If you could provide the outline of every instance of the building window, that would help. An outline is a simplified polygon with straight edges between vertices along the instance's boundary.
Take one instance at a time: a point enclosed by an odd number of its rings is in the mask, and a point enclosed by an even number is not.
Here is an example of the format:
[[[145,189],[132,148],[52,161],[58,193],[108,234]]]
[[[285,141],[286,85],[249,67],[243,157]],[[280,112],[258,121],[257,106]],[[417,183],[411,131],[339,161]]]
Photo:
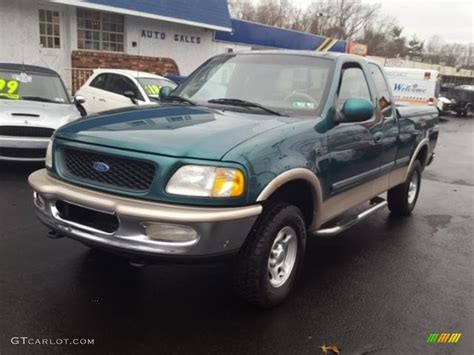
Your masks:
[[[40,37],[40,43],[42,47],[47,48],[60,48],[60,24],[59,13],[58,11],[44,10],[39,10]]]
[[[78,48],[82,49],[103,51],[122,52],[124,51],[124,17],[120,15],[88,10],[78,9],[77,11]]]

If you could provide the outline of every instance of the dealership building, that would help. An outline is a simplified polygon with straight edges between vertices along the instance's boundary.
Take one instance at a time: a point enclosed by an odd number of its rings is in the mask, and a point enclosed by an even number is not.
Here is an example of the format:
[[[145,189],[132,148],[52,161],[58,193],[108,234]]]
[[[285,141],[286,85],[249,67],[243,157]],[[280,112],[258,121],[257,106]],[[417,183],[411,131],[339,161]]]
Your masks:
[[[248,49],[277,48],[327,50],[345,52],[348,46],[347,42],[334,40],[320,36],[231,19],[226,0],[161,0],[157,1],[141,0],[126,1],[120,0],[0,0],[0,21],[3,30],[0,39],[0,62],[29,64],[43,66],[56,70],[63,78],[70,91],[74,92],[94,68],[111,68],[134,69],[161,74],[176,74],[187,75],[208,58],[217,54]]]

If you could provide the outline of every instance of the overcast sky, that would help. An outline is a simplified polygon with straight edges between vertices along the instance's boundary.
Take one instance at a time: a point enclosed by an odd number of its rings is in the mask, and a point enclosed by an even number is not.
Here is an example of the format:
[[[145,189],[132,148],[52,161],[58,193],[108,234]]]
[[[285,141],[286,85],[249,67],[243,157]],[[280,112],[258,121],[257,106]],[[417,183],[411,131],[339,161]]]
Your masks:
[[[382,13],[388,15],[395,17],[400,25],[404,27],[404,33],[410,37],[416,33],[419,38],[427,40],[434,35],[438,35],[448,42],[474,42],[474,30],[473,26],[474,6],[474,0],[367,0],[362,0],[363,3],[382,3]],[[291,0],[304,6],[312,2],[312,0]]]

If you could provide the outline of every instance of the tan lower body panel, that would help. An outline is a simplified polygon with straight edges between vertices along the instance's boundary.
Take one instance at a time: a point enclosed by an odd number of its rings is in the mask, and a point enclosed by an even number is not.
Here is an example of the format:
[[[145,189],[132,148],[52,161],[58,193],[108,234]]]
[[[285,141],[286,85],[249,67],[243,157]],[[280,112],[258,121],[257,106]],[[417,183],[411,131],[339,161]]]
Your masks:
[[[322,211],[320,220],[313,226],[312,230],[317,230],[320,226],[350,209],[364,202],[368,201],[391,188],[403,183],[406,179],[407,167],[403,167],[368,182],[360,185],[327,200],[322,203]]]

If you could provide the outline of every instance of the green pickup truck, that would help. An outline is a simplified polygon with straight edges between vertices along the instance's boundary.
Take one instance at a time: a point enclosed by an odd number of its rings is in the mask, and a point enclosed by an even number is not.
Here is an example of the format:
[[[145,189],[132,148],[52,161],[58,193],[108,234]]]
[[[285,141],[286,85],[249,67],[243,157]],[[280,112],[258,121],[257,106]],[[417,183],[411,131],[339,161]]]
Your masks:
[[[382,67],[361,57],[342,54],[290,51],[254,51],[219,55],[207,61],[173,92],[167,87],[161,88],[161,106],[131,108],[87,117],[58,129],[49,145],[45,168],[29,176],[38,218],[51,229],[50,237],[70,237],[92,247],[124,255],[136,264],[167,259],[178,262],[198,262],[230,256],[236,292],[249,302],[264,307],[275,306],[287,297],[302,266],[307,236],[332,237],[386,205],[394,215],[407,216],[412,212],[418,197],[423,169],[433,160],[438,133],[438,112],[434,107],[396,106]],[[387,191],[387,199],[380,197]]]

